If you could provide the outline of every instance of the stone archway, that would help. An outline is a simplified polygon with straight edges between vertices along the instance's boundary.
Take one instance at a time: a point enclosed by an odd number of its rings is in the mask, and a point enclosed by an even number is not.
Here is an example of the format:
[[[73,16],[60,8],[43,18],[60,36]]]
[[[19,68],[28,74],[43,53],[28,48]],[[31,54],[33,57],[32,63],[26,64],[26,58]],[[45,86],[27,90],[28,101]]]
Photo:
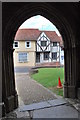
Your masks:
[[[77,60],[75,56],[76,56],[76,48],[75,39],[76,39],[71,26],[67,19],[63,16],[62,11],[58,11],[60,10],[55,8],[57,8],[56,6],[58,5],[54,4],[53,3],[53,7],[50,3],[38,3],[40,4],[34,3],[28,3],[26,4],[25,4],[15,12],[15,14],[11,17],[6,25],[6,26],[3,33],[3,88],[5,88],[3,92],[3,101],[5,105],[6,112],[9,112],[14,109],[17,108],[18,104],[18,97],[15,88],[14,74],[13,55],[13,45],[14,37],[17,31],[17,30],[22,23],[27,19],[33,16],[38,14],[43,16],[49,20],[54,24],[55,24],[58,29],[60,32],[62,36],[64,43],[64,51],[65,57],[64,55],[65,63],[65,74],[64,91],[64,97],[76,98],[77,96],[77,87],[76,89],[77,81],[77,63],[76,65]]]

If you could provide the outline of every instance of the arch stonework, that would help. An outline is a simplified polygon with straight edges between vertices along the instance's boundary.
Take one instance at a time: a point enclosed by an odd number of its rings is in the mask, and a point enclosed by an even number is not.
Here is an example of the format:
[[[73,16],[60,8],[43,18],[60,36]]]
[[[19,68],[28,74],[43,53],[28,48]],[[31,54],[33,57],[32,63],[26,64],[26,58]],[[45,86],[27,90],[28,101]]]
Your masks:
[[[39,14],[45,17],[53,23],[58,29],[62,36],[64,43],[64,53],[65,65],[64,64],[65,72],[64,92],[64,97],[74,98],[78,98],[79,90],[78,88],[80,88],[80,84],[78,71],[80,70],[78,64],[80,60],[78,57],[79,53],[76,52],[80,49],[79,47],[79,43],[77,46],[76,38],[78,42],[77,36],[75,33],[74,26],[72,25],[76,23],[74,21],[71,25],[68,17],[70,17],[72,19],[70,16],[66,16],[64,15],[62,10],[64,9],[65,15],[66,13],[67,15],[65,6],[68,7],[68,4],[67,6],[65,2],[64,4],[64,8],[61,4],[44,3],[15,3],[12,8],[9,9],[13,10],[12,12],[12,16],[9,10],[8,8],[7,11],[9,19],[8,18],[6,23],[5,21],[7,20],[3,20],[3,59],[2,63],[3,67],[3,100],[5,107],[6,112],[9,112],[18,107],[18,97],[17,93],[15,89],[15,83],[14,72],[13,53],[13,43],[15,35],[20,25],[27,19],[31,17]],[[11,6],[11,4],[3,4],[3,11],[7,10],[6,9],[6,5]],[[6,13],[4,11],[3,13],[3,19],[8,17],[4,17]],[[18,7],[16,11],[14,11],[15,7],[14,6],[16,5]],[[58,6],[60,6],[63,8],[58,8]],[[76,19],[76,20],[78,24],[78,19]],[[71,7],[74,8],[73,6],[70,6]],[[76,9],[75,13],[77,11]],[[74,12],[73,10],[72,14]],[[18,5],[20,4],[20,6]],[[70,9],[69,7],[68,9]],[[75,18],[75,15],[74,16]]]

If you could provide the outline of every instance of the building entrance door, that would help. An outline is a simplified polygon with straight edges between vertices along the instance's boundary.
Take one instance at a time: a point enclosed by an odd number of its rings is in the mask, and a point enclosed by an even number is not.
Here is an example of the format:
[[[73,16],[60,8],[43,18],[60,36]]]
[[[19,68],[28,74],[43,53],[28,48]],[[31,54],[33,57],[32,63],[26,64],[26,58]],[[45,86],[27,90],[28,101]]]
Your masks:
[[[36,53],[36,63],[40,63],[40,53]]]

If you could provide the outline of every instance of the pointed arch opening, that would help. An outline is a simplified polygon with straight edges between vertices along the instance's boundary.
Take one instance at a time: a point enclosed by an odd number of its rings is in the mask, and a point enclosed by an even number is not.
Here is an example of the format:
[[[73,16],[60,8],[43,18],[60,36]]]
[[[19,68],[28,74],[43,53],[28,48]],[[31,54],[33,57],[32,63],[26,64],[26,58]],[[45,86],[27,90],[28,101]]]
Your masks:
[[[64,44],[62,38],[62,37],[59,32],[55,25],[50,22],[49,20],[44,17],[40,15],[35,15],[37,16],[33,16],[25,21],[23,24],[21,24],[17,31],[15,35],[13,47],[15,49],[13,55],[14,53],[14,60],[15,80],[16,85],[18,94],[20,99],[19,100],[19,104],[21,100],[22,99],[26,104],[30,104],[34,102],[39,102],[56,98],[57,97],[52,97],[56,95],[56,94],[62,96],[63,96],[63,92],[64,76]],[[27,74],[31,74],[30,76],[30,78],[36,81],[47,89],[54,93],[53,94],[53,95],[50,94],[49,97],[46,97],[46,95],[50,93],[45,93],[47,94],[43,95],[40,96],[40,93],[36,92],[37,91],[36,86],[33,91],[33,86],[30,86],[28,89],[28,85],[30,81],[25,80],[28,78],[28,75],[25,77],[24,73]],[[34,96],[30,95],[30,97],[28,91],[31,91]],[[26,99],[25,99],[23,94],[22,93],[23,90],[23,93],[27,93],[25,95]],[[30,73],[34,73],[34,71],[37,71],[39,73],[33,74]],[[22,77],[23,75],[24,79],[23,80]],[[22,87],[23,82],[24,82],[24,84]],[[23,87],[24,85],[25,88],[25,90]],[[21,80],[19,79],[22,79],[22,81],[21,83]],[[19,75],[16,74],[19,73]],[[44,96],[44,98],[41,97]],[[35,95],[35,100],[34,98]],[[29,96],[29,98],[27,97]],[[60,88],[62,89],[59,89]]]

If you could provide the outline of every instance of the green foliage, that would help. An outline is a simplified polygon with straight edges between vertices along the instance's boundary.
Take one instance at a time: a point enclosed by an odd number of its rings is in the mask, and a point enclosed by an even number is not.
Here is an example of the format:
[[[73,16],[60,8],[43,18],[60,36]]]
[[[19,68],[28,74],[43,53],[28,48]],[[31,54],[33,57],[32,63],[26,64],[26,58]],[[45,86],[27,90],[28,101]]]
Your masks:
[[[58,78],[60,77],[61,82],[63,85],[64,79],[64,68],[39,68],[39,70],[38,68],[39,72],[35,74],[34,73],[31,77],[38,82],[44,86],[51,90],[55,93],[59,95],[63,95],[63,89],[56,89],[58,88],[54,89],[56,86],[57,88],[58,82]]]

